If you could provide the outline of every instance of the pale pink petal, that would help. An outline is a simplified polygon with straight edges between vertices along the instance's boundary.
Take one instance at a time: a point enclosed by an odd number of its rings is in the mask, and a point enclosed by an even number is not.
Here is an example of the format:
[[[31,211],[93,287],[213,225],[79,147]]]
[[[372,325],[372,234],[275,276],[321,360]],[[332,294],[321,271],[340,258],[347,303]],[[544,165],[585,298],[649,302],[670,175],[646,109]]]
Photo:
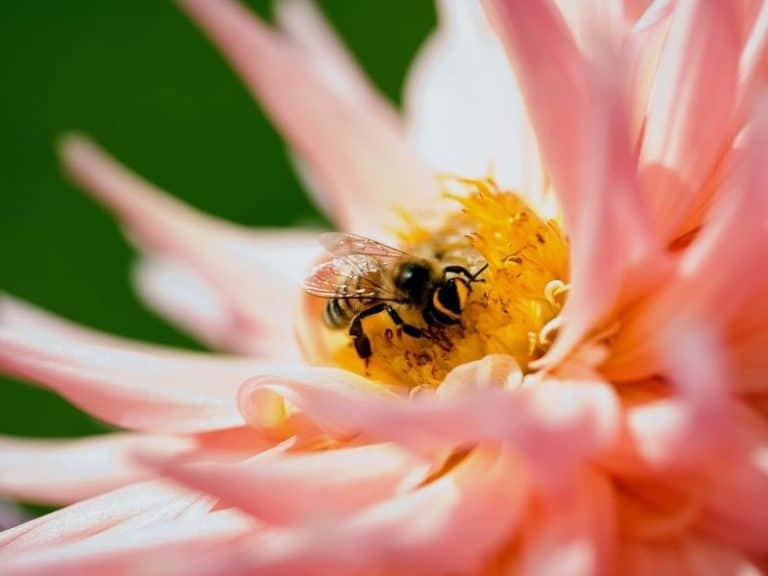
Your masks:
[[[315,62],[317,71],[323,74],[328,81],[333,83],[336,90],[341,94],[365,103],[371,114],[375,113],[379,115],[382,122],[388,122],[396,130],[402,130],[400,117],[397,111],[391,103],[384,99],[367,77],[352,55],[342,43],[312,0],[279,0],[275,6],[277,23],[291,41],[304,50],[305,56]]]
[[[18,500],[31,501],[52,504],[67,504],[94,496],[147,477],[149,473],[133,463],[132,456],[139,449],[161,457],[167,457],[190,449],[195,445],[192,441],[178,437],[129,434],[113,434],[105,436],[72,440],[35,440],[0,437],[0,493]]]
[[[614,502],[611,485],[605,477],[592,471],[584,471],[568,492],[557,499],[544,502],[532,524],[525,532],[521,552],[516,560],[514,573],[523,576],[592,576],[616,574],[614,567],[616,535]]]
[[[501,186],[520,190],[524,184],[526,170],[540,170],[540,164],[535,157],[524,165],[525,155],[531,151],[524,149],[526,124],[525,112],[517,84],[501,45],[491,29],[479,5],[461,0],[442,0],[439,4],[439,27],[418,54],[409,73],[404,94],[406,120],[410,139],[427,164],[437,172],[479,178],[492,174]],[[524,194],[539,192],[523,189]]]
[[[199,432],[242,425],[243,421],[237,410],[236,393],[242,381],[258,373],[264,362],[178,351],[158,346],[127,343],[88,331],[81,337],[79,331],[63,323],[46,319],[39,313],[26,317],[17,313],[10,314],[7,326],[0,310],[0,370],[48,387],[91,414],[113,424],[141,430],[171,433]],[[17,306],[4,301],[2,309],[20,310]]]
[[[661,54],[668,32],[674,5],[674,0],[655,0],[639,20],[634,25],[629,33],[625,48],[627,56],[632,100],[630,111],[631,116],[630,127],[633,141],[639,149],[641,138],[645,125],[646,115]]]
[[[507,443],[517,447],[530,457],[530,465],[536,469],[544,483],[566,479],[566,471],[582,459],[599,451],[612,441],[618,422],[616,398],[604,383],[593,381],[571,382],[543,381],[515,392],[494,388],[488,388],[442,398],[426,395],[413,398],[373,391],[365,380],[347,372],[330,368],[310,368],[280,372],[255,378],[244,384],[240,392],[240,406],[245,420],[266,433],[288,428],[291,415],[299,414],[332,438],[349,439],[353,437],[396,442],[415,452],[432,456],[448,448],[466,447],[480,442]]]
[[[697,197],[705,180],[727,148],[736,93],[738,60],[740,49],[741,2],[677,2],[655,79],[652,98],[648,112],[640,161],[642,182],[661,234],[672,240],[686,213]]]
[[[233,322],[231,311],[211,286],[190,268],[173,259],[153,256],[141,258],[135,267],[133,277],[136,288],[143,300],[153,309],[182,329],[214,348],[222,350],[230,350],[248,353],[251,345],[251,334],[238,330],[238,322]]]
[[[187,517],[206,515],[215,503],[212,499],[192,492],[185,491],[154,481],[135,484],[77,503],[52,513],[32,520],[0,534],[0,562],[19,554],[54,546],[69,544],[99,534],[109,533],[122,537],[156,523]]]
[[[383,234],[387,224],[395,222],[393,208],[426,206],[434,198],[435,186],[407,148],[401,135],[354,93],[339,92],[335,83],[328,80],[302,49],[270,29],[235,0],[178,0],[182,8],[199,23],[240,73],[254,94],[262,103],[322,188],[330,196],[321,203],[331,206],[331,214],[341,227],[361,233]]]
[[[300,293],[300,280],[319,253],[315,240],[316,234],[279,231],[254,232],[205,216],[162,192],[130,172],[83,137],[71,136],[64,140],[61,149],[63,162],[70,176],[120,217],[130,235],[142,249],[161,258],[173,260],[197,277],[193,286],[205,286],[208,290],[204,298],[207,307],[197,313],[180,303],[173,312],[185,314],[184,322],[194,328],[215,330],[208,338],[224,342],[240,351],[268,357],[298,358],[291,327]],[[168,279],[160,287],[158,279],[141,277],[138,281],[150,283],[145,289],[156,302],[159,298],[157,292],[168,288]],[[208,314],[202,322],[200,314]]]
[[[29,554],[10,556],[4,560],[0,554],[0,569],[5,576],[41,576],[54,574],[58,576],[132,576],[149,573],[155,576],[177,576],[215,567],[221,549],[254,529],[253,521],[233,511],[219,511],[210,513],[181,516],[175,518],[160,516],[154,521],[127,531],[104,531],[90,536],[37,550]]]
[[[251,460],[236,464],[218,463],[167,463],[154,456],[147,462],[159,472],[184,484],[192,489],[204,492],[220,498],[223,504],[235,507],[263,521],[273,525],[302,523],[312,519],[318,520],[344,517],[369,505],[389,497],[426,477],[428,469],[427,465],[394,446],[382,444],[338,449],[309,454],[289,455],[265,458],[260,455]]]

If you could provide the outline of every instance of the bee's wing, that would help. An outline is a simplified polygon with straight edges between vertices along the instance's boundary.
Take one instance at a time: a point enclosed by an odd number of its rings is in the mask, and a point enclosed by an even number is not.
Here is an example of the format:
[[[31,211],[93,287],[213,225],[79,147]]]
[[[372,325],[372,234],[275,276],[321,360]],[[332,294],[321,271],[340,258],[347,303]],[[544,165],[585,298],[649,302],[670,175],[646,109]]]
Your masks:
[[[303,284],[304,290],[313,295],[328,298],[335,298],[358,299],[367,298],[379,300],[395,300],[397,295],[392,284],[386,280],[387,276],[384,267],[387,263],[379,257],[357,254],[349,254],[344,256],[338,256],[316,267],[306,279]]]
[[[351,255],[361,255],[393,258],[407,256],[406,252],[384,244],[370,238],[352,234],[331,232],[320,235],[319,240],[329,253],[337,257]]]

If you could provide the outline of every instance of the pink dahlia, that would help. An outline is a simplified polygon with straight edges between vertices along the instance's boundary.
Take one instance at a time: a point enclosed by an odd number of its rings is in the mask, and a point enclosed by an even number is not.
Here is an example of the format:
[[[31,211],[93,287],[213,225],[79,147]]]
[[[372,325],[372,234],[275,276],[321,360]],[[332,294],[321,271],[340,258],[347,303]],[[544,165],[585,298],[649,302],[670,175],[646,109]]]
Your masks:
[[[0,367],[49,388],[105,422],[130,430],[74,443],[2,439],[0,491],[10,497],[72,505],[0,533],[0,572],[4,575],[173,574],[496,574],[564,575],[613,574],[768,574],[768,101],[765,97],[768,2],[759,0],[487,1],[442,0],[441,25],[420,56],[407,88],[404,118],[377,96],[308,2],[280,2],[278,30],[266,26],[234,0],[179,0],[181,6],[219,46],[285,134],[311,189],[345,235],[326,240],[334,258],[323,257],[312,231],[251,231],[205,217],[147,184],[81,137],[66,138],[61,152],[68,174],[118,215],[143,254],[136,276],[138,289],[154,307],[230,357],[174,351],[89,332],[6,297],[0,313]],[[392,305],[409,330],[385,312],[361,324],[371,353],[351,334],[323,326],[323,308],[344,286],[359,290],[375,271],[381,285],[401,251],[438,270],[459,265],[470,273],[453,284],[456,298]]]

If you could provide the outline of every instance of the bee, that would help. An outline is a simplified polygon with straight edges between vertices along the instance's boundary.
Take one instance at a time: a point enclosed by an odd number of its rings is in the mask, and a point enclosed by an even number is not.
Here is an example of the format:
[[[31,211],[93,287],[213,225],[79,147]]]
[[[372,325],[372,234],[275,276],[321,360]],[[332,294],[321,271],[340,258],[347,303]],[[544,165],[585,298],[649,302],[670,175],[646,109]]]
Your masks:
[[[323,316],[325,324],[332,329],[347,328],[358,356],[367,361],[372,356],[371,342],[364,332],[362,322],[365,318],[385,312],[395,325],[412,338],[430,337],[430,328],[450,326],[458,324],[475,282],[483,282],[477,278],[487,267],[487,263],[474,273],[459,265],[442,265],[436,260],[416,256],[366,237],[343,233],[327,233],[320,236],[320,242],[332,256],[330,260],[314,268],[302,286],[308,293],[328,299]],[[397,311],[402,308],[419,310],[426,326],[422,328],[405,322]]]

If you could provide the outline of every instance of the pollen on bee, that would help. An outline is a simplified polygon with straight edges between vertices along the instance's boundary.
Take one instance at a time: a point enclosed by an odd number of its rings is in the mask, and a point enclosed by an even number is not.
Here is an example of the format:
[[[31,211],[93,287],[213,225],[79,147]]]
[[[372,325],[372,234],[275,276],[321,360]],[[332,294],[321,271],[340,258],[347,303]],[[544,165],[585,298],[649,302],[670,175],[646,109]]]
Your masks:
[[[540,217],[519,195],[499,188],[492,179],[454,179],[446,185],[446,202],[453,202],[457,208],[436,228],[428,229],[410,220],[400,232],[403,251],[435,261],[439,266],[458,265],[473,273],[486,266],[472,286],[456,325],[426,325],[421,310],[404,308],[397,309],[404,322],[422,328],[422,337],[411,337],[393,323],[386,313],[364,319],[364,330],[371,343],[372,355],[367,359],[359,358],[349,338],[338,339],[333,360],[347,368],[388,384],[404,384],[412,387],[438,385],[450,370],[459,365],[495,353],[510,354],[525,369],[531,361],[541,356],[551,343],[552,331],[568,292],[568,245],[558,221]]]

